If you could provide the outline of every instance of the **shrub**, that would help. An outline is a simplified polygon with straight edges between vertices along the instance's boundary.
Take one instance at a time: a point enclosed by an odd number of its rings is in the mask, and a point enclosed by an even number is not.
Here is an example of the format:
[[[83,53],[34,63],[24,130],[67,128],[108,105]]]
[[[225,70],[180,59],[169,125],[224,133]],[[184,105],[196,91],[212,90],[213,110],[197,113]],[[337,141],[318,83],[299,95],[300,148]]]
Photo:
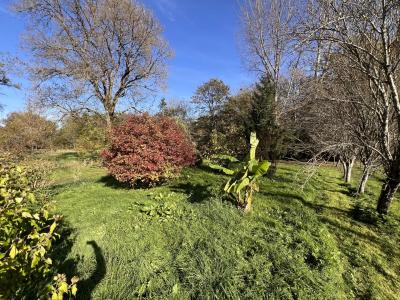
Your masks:
[[[25,170],[17,166],[5,164],[4,161],[0,161],[0,299],[20,298],[28,293],[34,293],[37,298],[50,294],[58,299],[62,299],[64,293],[76,294],[76,280],[70,285],[58,279],[56,288],[50,284],[54,271],[49,253],[53,242],[58,236],[55,231],[58,225],[60,217],[56,216],[52,217],[44,208],[38,206]]]
[[[181,127],[173,119],[162,116],[151,116],[146,114],[128,116],[125,121],[113,128],[110,139],[110,146],[101,153],[104,160],[104,164],[108,169],[112,176],[121,182],[128,183],[133,186],[138,183],[148,185],[152,185],[165,180],[178,174],[183,167],[194,164],[195,160],[194,148],[187,135]]]

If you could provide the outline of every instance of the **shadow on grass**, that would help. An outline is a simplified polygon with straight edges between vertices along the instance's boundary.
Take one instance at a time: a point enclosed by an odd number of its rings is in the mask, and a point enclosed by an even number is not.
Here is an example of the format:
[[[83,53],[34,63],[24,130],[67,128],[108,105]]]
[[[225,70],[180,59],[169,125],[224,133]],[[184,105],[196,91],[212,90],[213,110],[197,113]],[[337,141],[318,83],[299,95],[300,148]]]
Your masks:
[[[107,271],[106,266],[106,262],[101,249],[95,241],[89,241],[86,243],[92,247],[95,255],[96,265],[95,269],[89,277],[85,279],[78,282],[78,290],[77,299],[92,299],[92,292],[105,276]]]
[[[350,235],[363,240],[380,248],[382,252],[390,256],[398,255],[399,251],[394,247],[385,241],[385,239],[380,237],[379,232],[380,234],[382,229],[380,226],[385,224],[385,220],[377,214],[373,208],[364,207],[356,203],[352,208],[346,209],[320,204],[313,203],[308,201],[301,196],[293,193],[283,192],[276,192],[272,193],[262,192],[262,194],[287,203],[293,200],[300,202],[304,206],[314,210],[315,212],[319,214],[319,220],[334,232],[338,237],[344,234],[347,238]],[[362,232],[358,226],[352,226],[355,225],[354,221],[361,223],[368,228],[372,232]],[[341,251],[343,251],[350,257],[354,253],[349,252],[345,245]],[[335,218],[329,218],[333,214]]]
[[[288,200],[296,200],[298,201],[304,206],[314,210],[315,212],[319,214],[323,212],[325,210],[327,210],[348,216],[349,212],[348,210],[321,204],[312,203],[308,201],[302,196],[297,194],[286,192],[262,192],[263,195],[276,199],[282,200],[288,202]]]
[[[344,186],[348,188],[346,189],[339,190],[336,192],[342,193],[342,194],[347,196],[350,197],[357,197],[357,189],[353,187],[349,186]]]
[[[122,183],[116,180],[114,177],[110,175],[108,175],[101,177],[97,182],[105,184],[103,185],[114,189],[123,189],[128,190],[133,188],[128,184],[126,183]]]
[[[84,256],[77,255],[72,258],[67,258],[75,241],[75,230],[63,222],[60,227],[59,233],[61,238],[55,242],[51,255],[54,265],[57,269],[57,272],[66,274],[69,281],[74,276],[79,276],[77,266],[80,261],[84,259]],[[87,244],[91,246],[94,252],[96,263],[95,269],[87,279],[80,278],[78,285],[77,299],[91,299],[92,292],[105,276],[106,274],[106,263],[101,249],[95,241],[88,241]]]
[[[188,195],[188,201],[191,203],[200,203],[210,198],[212,195],[209,188],[212,185],[208,184],[205,185],[201,184],[194,184],[189,182],[187,183],[181,183],[171,186],[171,190],[174,192],[182,192]]]

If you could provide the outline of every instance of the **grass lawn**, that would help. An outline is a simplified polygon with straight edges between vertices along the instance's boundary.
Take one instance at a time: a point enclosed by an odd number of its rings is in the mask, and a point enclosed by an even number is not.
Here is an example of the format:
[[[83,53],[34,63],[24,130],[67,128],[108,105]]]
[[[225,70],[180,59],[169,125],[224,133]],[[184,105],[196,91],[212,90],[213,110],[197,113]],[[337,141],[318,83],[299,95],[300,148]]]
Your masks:
[[[219,189],[226,177],[195,168],[185,170],[180,178],[157,188],[131,190],[119,185],[107,175],[106,171],[95,164],[85,163],[72,152],[51,157],[59,164],[54,176],[53,211],[64,215],[64,236],[57,248],[57,260],[62,263],[62,270],[70,275],[78,275],[81,279],[77,298],[84,299],[240,299],[400,299],[400,207],[397,199],[393,205],[390,217],[385,221],[376,217],[373,211],[381,183],[377,178],[372,178],[367,188],[369,193],[361,198],[351,197],[352,187],[341,184],[340,171],[334,167],[322,167],[302,192],[295,181],[300,165],[289,163],[281,163],[275,180],[262,179],[260,192],[255,195],[253,213],[244,215],[231,203],[223,199]]]

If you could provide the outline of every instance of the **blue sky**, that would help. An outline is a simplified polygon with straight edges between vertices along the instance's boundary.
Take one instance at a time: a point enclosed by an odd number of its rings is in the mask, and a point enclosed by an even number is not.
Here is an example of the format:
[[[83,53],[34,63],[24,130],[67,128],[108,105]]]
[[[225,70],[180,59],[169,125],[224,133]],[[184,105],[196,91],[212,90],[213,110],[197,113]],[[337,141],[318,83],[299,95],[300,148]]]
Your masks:
[[[162,92],[156,97],[178,100],[190,100],[197,86],[211,78],[220,78],[230,86],[233,92],[242,87],[247,86],[254,81],[254,75],[246,71],[241,61],[238,43],[238,35],[240,27],[238,0],[141,0],[142,3],[153,11],[165,29],[164,35],[175,53],[175,57],[169,62],[168,86],[166,92]],[[0,7],[0,35],[2,39],[0,46],[0,52],[27,59],[27,54],[23,53],[20,46],[20,36],[24,29],[24,21],[21,16],[17,16],[7,11],[7,5],[11,0],[1,0]],[[29,94],[29,82],[19,77],[13,77],[16,81],[22,84],[22,90],[8,89],[1,89],[0,102],[6,105],[4,114],[11,111],[23,109],[25,101]]]

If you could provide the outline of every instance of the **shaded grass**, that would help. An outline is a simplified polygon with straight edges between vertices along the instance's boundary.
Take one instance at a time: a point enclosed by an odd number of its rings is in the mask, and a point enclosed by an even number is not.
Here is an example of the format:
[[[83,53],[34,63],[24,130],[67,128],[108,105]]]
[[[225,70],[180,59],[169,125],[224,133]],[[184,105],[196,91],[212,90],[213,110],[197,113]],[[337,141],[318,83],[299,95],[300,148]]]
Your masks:
[[[293,181],[299,165],[281,163],[274,181],[264,179],[261,184],[261,192],[256,194],[253,214],[243,215],[233,204],[223,200],[220,189],[226,178],[200,169],[186,169],[179,179],[155,188],[131,190],[117,185],[99,165],[83,164],[79,157],[65,156],[53,158],[60,164],[54,175],[55,185],[54,211],[61,212],[73,230],[63,268],[66,273],[80,275],[78,299],[131,299],[140,298],[163,299],[338,299],[397,299],[400,291],[400,254],[398,248],[400,238],[398,201],[394,202],[391,215],[386,221],[374,215],[375,202],[381,183],[376,177],[371,179],[367,195],[360,198],[352,197],[348,191],[355,186],[342,186],[339,171],[333,167],[324,167],[302,192]],[[157,207],[161,211],[166,203],[174,203],[173,207],[164,214],[153,216],[143,213],[143,207]]]

